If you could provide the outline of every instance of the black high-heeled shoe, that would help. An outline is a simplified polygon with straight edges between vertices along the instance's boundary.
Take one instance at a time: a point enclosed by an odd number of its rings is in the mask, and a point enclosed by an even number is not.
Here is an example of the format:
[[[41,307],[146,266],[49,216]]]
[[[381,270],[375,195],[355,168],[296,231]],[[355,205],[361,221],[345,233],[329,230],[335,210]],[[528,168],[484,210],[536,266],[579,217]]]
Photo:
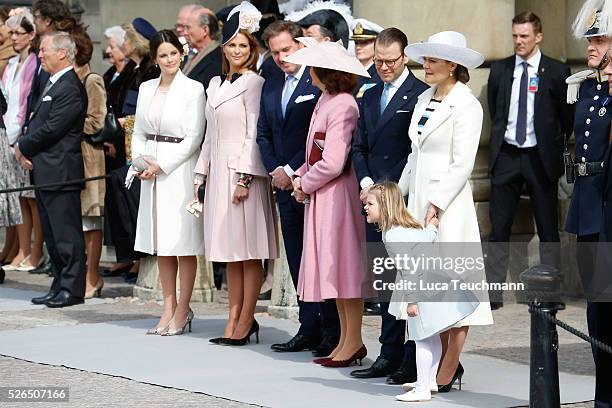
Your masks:
[[[219,344],[223,341],[229,338],[221,337],[218,337],[214,338],[208,339],[210,340],[208,341],[214,344]]]
[[[0,269],[0,284],[3,284],[5,279],[5,272],[1,267]]]
[[[250,342],[250,338],[252,334],[256,334],[256,339],[257,345],[259,342],[259,325],[255,319],[249,331],[245,337],[240,339],[236,339],[228,338],[220,340],[219,344],[234,346],[243,346]]]
[[[461,390],[462,382],[462,377],[464,373],[465,372],[463,367],[460,362],[459,362],[458,366],[452,379],[450,383],[445,385],[442,385],[438,384],[438,393],[445,393],[449,392],[452,388],[452,387],[457,380],[459,381],[459,390]]]

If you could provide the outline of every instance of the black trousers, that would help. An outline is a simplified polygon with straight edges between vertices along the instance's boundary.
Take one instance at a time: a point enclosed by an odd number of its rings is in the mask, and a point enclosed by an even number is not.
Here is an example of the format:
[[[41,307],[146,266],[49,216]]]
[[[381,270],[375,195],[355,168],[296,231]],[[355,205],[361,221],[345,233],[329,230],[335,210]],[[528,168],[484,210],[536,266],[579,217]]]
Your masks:
[[[36,198],[40,216],[44,240],[46,244],[54,270],[54,276],[50,291],[55,292],[62,290],[68,291],[72,296],[84,298],[85,290],[86,261],[84,237],[82,227],[80,191],[46,191],[36,190]]]
[[[491,195],[489,212],[492,228],[489,238],[489,243],[485,246],[487,254],[486,272],[488,281],[492,283],[505,283],[508,268],[509,254],[509,244],[512,226],[522,191],[526,184],[536,224],[540,243],[540,263],[559,267],[560,253],[558,244],[549,244],[559,242],[558,221],[558,180],[550,181],[543,167],[536,147],[528,148],[518,148],[504,143],[499,153],[491,179]],[[490,293],[491,301],[500,301],[502,296],[499,292]]]
[[[115,246],[116,258],[118,262],[124,262],[130,260],[137,260],[141,258],[143,254],[134,250],[139,202],[140,196],[140,180],[135,177],[129,190],[124,187],[125,179],[129,166],[124,166],[114,170],[109,173],[111,177],[106,179],[105,212],[104,220],[105,224],[105,245]]]
[[[281,226],[287,259],[294,287],[297,289],[303,244],[304,205],[299,203],[290,196],[290,192],[276,191],[279,208]],[[335,300],[331,299],[321,302],[304,302],[298,299],[300,327],[297,334],[312,337],[340,337],[340,323]]]

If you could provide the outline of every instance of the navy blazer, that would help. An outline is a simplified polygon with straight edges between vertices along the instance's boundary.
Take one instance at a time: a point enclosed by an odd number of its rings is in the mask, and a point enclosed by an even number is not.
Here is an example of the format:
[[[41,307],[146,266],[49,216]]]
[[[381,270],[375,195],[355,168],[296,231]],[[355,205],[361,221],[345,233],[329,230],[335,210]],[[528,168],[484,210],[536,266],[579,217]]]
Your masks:
[[[214,49],[200,60],[197,65],[196,64],[186,77],[200,82],[204,87],[205,91],[207,90],[210,82],[213,77],[221,75],[222,71],[222,53],[220,45]]]
[[[24,156],[31,160],[33,164],[32,176],[34,184],[43,184],[63,182],[84,177],[83,159],[81,151],[81,145],[82,133],[87,110],[88,100],[85,89],[73,69],[61,76],[44,97],[40,97],[34,106],[26,134],[19,139],[19,147]],[[79,190],[83,188],[83,184],[74,184],[63,187],[52,188],[48,190],[62,191]]]
[[[406,164],[407,158],[411,151],[411,142],[407,132],[409,127],[418,96],[428,88],[426,84],[415,77],[411,71],[409,75],[391,99],[381,117],[380,112],[380,101],[384,84],[381,82],[365,92],[360,105],[360,115],[352,153],[353,161],[359,183],[364,177],[370,177],[374,182],[391,181],[399,181],[402,171]]]
[[[257,140],[265,167],[270,172],[287,164],[295,171],[305,162],[305,146],[311,119],[313,111],[321,93],[319,89],[314,86],[309,71],[309,67],[306,67],[288,103],[285,117],[282,116],[281,98],[285,80],[284,72],[279,71],[268,78],[264,84],[261,97],[261,105],[257,128]]]

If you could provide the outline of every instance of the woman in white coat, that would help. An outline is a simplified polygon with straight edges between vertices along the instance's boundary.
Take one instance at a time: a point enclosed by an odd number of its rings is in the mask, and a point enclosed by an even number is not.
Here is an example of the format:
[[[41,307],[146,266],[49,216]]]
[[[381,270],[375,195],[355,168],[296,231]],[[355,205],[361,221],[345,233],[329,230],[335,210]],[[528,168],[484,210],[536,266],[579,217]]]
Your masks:
[[[136,171],[138,177],[142,180],[135,245],[135,250],[157,256],[160,277],[164,299],[164,311],[157,325],[146,333],[168,335],[183,334],[188,325],[190,330],[193,317],[189,304],[194,284],[197,264],[196,255],[204,254],[202,222],[187,211],[186,207],[194,198],[192,175],[196,164],[203,135],[204,123],[203,113],[205,96],[203,86],[198,82],[187,78],[180,70],[180,64],[185,50],[174,33],[168,30],[161,30],[151,40],[151,57],[160,68],[162,76],[142,83],[139,90],[134,129],[131,146],[133,161],[131,172]],[[177,267],[180,269],[180,297],[177,303],[176,288]]]
[[[480,235],[471,188],[468,180],[473,168],[481,133],[483,113],[480,103],[465,84],[469,79],[468,68],[475,68],[484,62],[484,57],[479,53],[468,48],[465,37],[458,32],[446,31],[431,36],[427,42],[411,44],[405,48],[407,57],[423,64],[426,82],[432,86],[418,98],[409,129],[409,136],[412,142],[412,150],[399,182],[403,194],[408,194],[408,208],[417,220],[427,225],[433,217],[438,217],[440,222],[437,242],[468,243],[480,243]],[[463,369],[458,361],[470,325],[485,325],[493,323],[490,307],[487,301],[480,303],[473,313],[442,334],[443,354],[437,378],[440,392],[449,391],[455,381],[463,375]],[[466,244],[473,256],[482,256],[480,245]],[[481,280],[486,281],[483,269]]]

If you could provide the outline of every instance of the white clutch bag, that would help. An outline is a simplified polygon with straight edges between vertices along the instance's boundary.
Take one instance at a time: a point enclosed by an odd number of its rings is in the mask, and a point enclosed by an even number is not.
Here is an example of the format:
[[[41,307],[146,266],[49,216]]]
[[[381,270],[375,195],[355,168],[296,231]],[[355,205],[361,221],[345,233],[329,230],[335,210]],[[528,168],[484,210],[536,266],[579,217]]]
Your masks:
[[[132,165],[137,172],[141,172],[147,169],[148,168],[148,164],[146,163],[145,159],[155,160],[155,157],[148,155],[142,155],[132,160]]]

